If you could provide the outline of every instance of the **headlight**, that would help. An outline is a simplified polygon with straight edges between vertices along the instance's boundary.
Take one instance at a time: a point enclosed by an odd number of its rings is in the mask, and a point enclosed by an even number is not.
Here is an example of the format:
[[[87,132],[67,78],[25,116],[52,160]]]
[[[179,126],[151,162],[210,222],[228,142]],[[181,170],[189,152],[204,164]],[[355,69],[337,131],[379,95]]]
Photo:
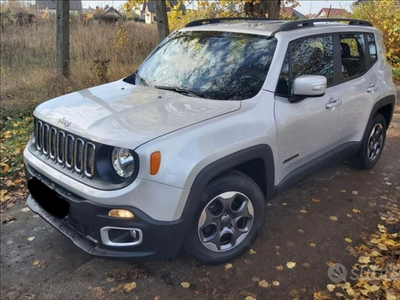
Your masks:
[[[120,177],[125,178],[131,177],[134,171],[135,165],[134,157],[130,151],[130,150],[123,148],[114,148],[112,152],[112,164],[116,172]]]

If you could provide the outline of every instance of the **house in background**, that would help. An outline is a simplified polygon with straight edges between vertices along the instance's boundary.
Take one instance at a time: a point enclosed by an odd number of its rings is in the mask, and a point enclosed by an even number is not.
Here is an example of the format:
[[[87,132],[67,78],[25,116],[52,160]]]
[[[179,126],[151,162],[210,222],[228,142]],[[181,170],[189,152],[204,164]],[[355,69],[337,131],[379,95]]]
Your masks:
[[[344,9],[334,8],[323,8],[317,13],[316,18],[326,18],[328,17],[333,18],[340,18],[345,17],[348,12]]]
[[[109,16],[117,20],[118,20],[122,18],[122,16],[119,11],[118,11],[114,8],[113,7],[109,7],[105,9],[104,14],[104,15]]]
[[[140,20],[144,21],[147,24],[151,24],[155,23],[157,19],[156,18],[155,1],[146,1],[140,8],[135,10],[135,13],[140,16]],[[178,2],[177,0],[171,0],[169,1],[171,5],[171,6],[175,6],[179,3]],[[186,8],[183,4],[180,8],[182,11],[186,11]],[[171,7],[167,7],[167,11],[169,11]]]
[[[49,14],[55,14],[56,12],[57,4],[57,0],[36,0],[36,6],[39,13],[43,13],[48,9]],[[70,2],[70,12],[75,13],[81,13],[82,11],[82,2],[79,0],[69,0]]]
[[[282,10],[281,16],[284,18],[297,19],[306,19],[306,16],[302,14],[298,11],[294,9],[291,7],[284,7]]]

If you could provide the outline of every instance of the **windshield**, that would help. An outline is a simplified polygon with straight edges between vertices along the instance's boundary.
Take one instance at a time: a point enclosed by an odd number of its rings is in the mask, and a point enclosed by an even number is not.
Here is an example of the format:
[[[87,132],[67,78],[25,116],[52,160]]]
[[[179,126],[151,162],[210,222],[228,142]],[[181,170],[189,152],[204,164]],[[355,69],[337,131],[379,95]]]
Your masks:
[[[225,32],[190,31],[186,32],[179,32],[160,45],[158,49],[144,62],[136,73],[126,79],[128,83],[153,86],[160,89],[166,89],[210,99],[231,100],[241,100],[253,97],[261,90],[269,69],[276,46],[276,38],[270,39],[264,36]]]

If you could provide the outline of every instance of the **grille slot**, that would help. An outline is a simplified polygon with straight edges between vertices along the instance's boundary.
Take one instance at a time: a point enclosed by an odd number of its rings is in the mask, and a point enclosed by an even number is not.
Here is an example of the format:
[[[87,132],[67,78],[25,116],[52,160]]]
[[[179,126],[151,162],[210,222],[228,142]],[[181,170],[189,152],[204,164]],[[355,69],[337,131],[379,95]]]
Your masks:
[[[56,158],[57,150],[57,132],[56,128],[52,127],[50,131],[50,158],[54,160]]]
[[[95,150],[95,145],[91,143],[87,143],[86,146],[85,156],[86,154],[85,161],[85,175],[90,178],[93,177],[94,173],[94,168]]]
[[[66,138],[66,148],[65,153],[66,151],[66,161],[65,163],[68,168],[72,168],[74,155],[74,138],[72,135],[68,134]]]
[[[65,158],[65,134],[63,131],[59,131],[57,135],[57,159],[58,163],[63,164],[64,164]]]
[[[42,136],[43,134],[43,153],[47,155],[49,151],[49,125],[45,124],[44,126],[43,124]]]
[[[36,132],[35,132],[37,144],[37,148],[40,152],[42,150],[43,144],[42,128],[42,124],[43,125],[41,121],[38,121],[36,125]]]
[[[79,173],[81,173],[83,170],[84,150],[84,142],[82,139],[78,138],[75,143],[75,170]]]
[[[36,147],[38,151],[61,165],[73,170],[78,173],[83,174],[88,178],[92,178],[95,172],[95,151],[96,149],[94,144],[90,142],[86,142],[81,138],[65,132],[42,122],[38,120],[35,126]]]

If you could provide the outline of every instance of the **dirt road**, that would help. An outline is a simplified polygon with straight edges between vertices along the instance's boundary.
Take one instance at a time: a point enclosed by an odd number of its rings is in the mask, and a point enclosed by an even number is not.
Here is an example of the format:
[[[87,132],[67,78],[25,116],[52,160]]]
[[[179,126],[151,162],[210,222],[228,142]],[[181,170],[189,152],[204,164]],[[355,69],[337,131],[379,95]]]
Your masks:
[[[352,168],[344,161],[323,170],[286,191],[268,204],[264,230],[250,251],[227,265],[206,266],[183,254],[172,261],[136,263],[104,260],[91,257],[75,247],[71,241],[28,210],[24,212],[25,204],[20,204],[2,214],[2,221],[11,216],[17,219],[2,225],[1,240],[1,299],[186,299],[245,299],[248,295],[258,299],[312,299],[314,290],[325,290],[330,281],[326,272],[331,262],[343,264],[348,270],[357,259],[350,254],[351,248],[362,242],[362,237],[374,232],[377,224],[382,222],[380,214],[389,211],[389,199],[400,205],[400,104],[396,108],[394,119],[389,129],[385,150],[379,163],[371,171],[363,171]],[[269,285],[265,287],[263,280],[267,281]]]

